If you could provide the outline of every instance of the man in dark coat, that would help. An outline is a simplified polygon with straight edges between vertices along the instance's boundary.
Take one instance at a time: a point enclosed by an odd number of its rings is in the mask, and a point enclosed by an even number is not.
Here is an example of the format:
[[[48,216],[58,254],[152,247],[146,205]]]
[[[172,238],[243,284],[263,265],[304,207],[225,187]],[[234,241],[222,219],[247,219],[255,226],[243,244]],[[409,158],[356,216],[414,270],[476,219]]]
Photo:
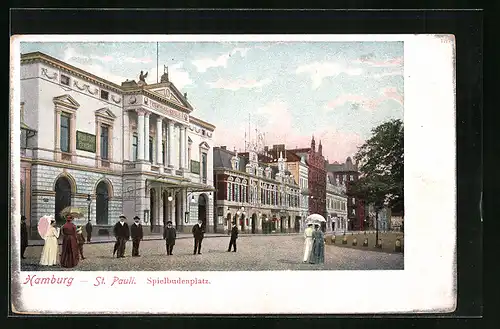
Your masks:
[[[134,224],[131,225],[130,231],[133,244],[132,252],[132,256],[134,257],[138,257],[140,256],[139,252],[139,248],[140,242],[143,238],[143,229],[141,224],[140,223],[140,219],[137,215],[134,218]]]
[[[176,232],[175,228],[172,227],[172,222],[168,220],[167,224],[164,229],[163,236],[163,237],[166,241],[166,245],[167,255],[172,255],[173,248],[175,244],[176,236]]]
[[[231,234],[229,246],[227,252],[229,252],[231,251],[231,247],[233,247],[233,252],[236,252],[237,248],[236,243],[236,241],[238,237],[238,229],[235,222],[233,222],[231,232]]]
[[[201,246],[204,235],[204,232],[202,226],[202,220],[198,220],[198,223],[194,225],[192,229],[192,233],[194,238],[194,250],[193,254],[197,254],[195,253],[201,254]]]
[[[21,251],[20,249],[22,259],[25,259],[24,253],[28,245],[28,234],[26,221],[26,217],[23,215],[21,218]]]
[[[85,227],[86,234],[87,238],[87,242],[90,242],[91,240],[91,238],[93,227],[91,223],[91,220],[89,220]]]
[[[126,243],[129,239],[130,237],[130,232],[128,224],[125,221],[126,217],[123,214],[119,216],[120,220],[120,221],[115,224],[114,229],[113,231],[116,238],[116,241],[113,254],[113,256],[116,251],[117,257],[118,258],[123,258],[124,256],[125,249]]]

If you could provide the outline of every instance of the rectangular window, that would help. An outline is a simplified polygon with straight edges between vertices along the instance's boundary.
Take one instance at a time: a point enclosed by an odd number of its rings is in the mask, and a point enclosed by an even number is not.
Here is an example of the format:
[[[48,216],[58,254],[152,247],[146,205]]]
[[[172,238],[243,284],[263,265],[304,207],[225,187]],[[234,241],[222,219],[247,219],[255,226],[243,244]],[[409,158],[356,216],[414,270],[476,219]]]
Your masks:
[[[64,75],[61,74],[61,84],[69,86],[70,84],[70,78],[68,76]]]
[[[104,125],[101,125],[100,130],[101,128],[100,139],[100,153],[101,159],[106,160],[108,159],[109,136],[109,130],[108,126]]]
[[[231,201],[231,183],[227,183],[227,201]]]
[[[110,99],[109,98],[109,93],[107,91],[103,90],[101,90],[100,93],[100,98],[106,100]]]
[[[153,138],[150,138],[149,141],[149,162],[152,163],[153,163],[154,147],[154,142]]]
[[[133,136],[132,143],[133,162],[138,160],[138,137],[135,133]]]
[[[202,172],[202,179],[203,183],[206,183],[207,179],[207,155],[206,153],[202,153],[202,159],[201,163],[202,167],[201,170],[202,168],[201,174]]]
[[[70,116],[65,114],[61,114],[60,123],[60,148],[62,152],[64,152],[69,153],[70,151]]]

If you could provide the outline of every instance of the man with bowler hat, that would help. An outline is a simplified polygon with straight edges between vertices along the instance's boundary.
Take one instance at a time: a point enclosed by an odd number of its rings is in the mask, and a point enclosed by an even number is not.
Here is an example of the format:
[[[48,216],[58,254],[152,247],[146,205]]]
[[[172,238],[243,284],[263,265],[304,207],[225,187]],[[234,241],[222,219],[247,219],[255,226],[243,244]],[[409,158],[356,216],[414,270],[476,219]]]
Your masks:
[[[163,237],[166,241],[166,245],[167,255],[172,255],[173,248],[175,244],[176,236],[176,232],[175,228],[172,227],[172,222],[168,220],[166,227],[164,228]]]
[[[130,237],[130,231],[127,223],[125,222],[126,218],[124,214],[121,214],[119,217],[120,221],[115,224],[113,231],[116,238],[116,243],[115,243],[113,255],[114,255],[116,251],[117,258],[123,258],[125,250],[126,245],[126,241],[128,241]]]
[[[93,227],[91,223],[91,220],[88,220],[88,222],[85,227],[86,235],[88,244],[91,240],[91,239]]]
[[[132,252],[132,256],[135,257],[139,257],[139,248],[140,242],[143,238],[143,229],[141,224],[140,223],[140,219],[137,215],[134,218],[134,224],[131,225],[130,231],[133,244]]]
[[[238,229],[235,222],[233,222],[232,225],[230,241],[229,246],[227,252],[229,252],[231,251],[231,247],[233,247],[233,252],[236,252],[237,248],[236,243],[236,241],[238,237]]]
[[[202,226],[202,221],[203,220],[199,219],[197,224],[194,225],[192,229],[192,233],[194,238],[194,250],[193,254],[197,254],[195,253],[201,254],[201,246],[204,235],[204,232]]]

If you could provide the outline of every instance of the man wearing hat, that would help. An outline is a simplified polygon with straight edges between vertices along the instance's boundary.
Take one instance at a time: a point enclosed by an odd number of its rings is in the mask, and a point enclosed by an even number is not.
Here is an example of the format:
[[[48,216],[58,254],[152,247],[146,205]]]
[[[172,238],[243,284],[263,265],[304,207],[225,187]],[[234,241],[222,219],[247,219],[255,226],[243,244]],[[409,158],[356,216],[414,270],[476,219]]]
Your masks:
[[[81,256],[81,259],[84,260],[85,258],[83,254],[83,246],[85,243],[85,239],[83,235],[82,228],[81,226],[77,228],[77,237],[78,249]]]
[[[173,248],[175,244],[176,236],[176,232],[175,228],[172,227],[172,221],[168,221],[167,224],[164,229],[163,236],[163,237],[166,241],[166,245],[167,255],[172,255]]]
[[[313,232],[314,234],[313,224],[309,222],[308,224],[307,222],[307,227],[304,232],[304,239],[305,237],[304,248],[305,246],[303,262],[305,263],[309,261],[313,244]]]
[[[236,241],[238,237],[238,229],[236,225],[236,222],[233,222],[232,225],[230,241],[229,246],[227,252],[229,252],[231,251],[231,247],[233,247],[233,252],[236,252],[237,247],[236,246]]]
[[[203,223],[201,219],[199,219],[197,224],[194,225],[192,229],[192,233],[194,238],[194,250],[193,254],[197,254],[195,253],[201,254],[201,246],[204,235],[204,231],[202,226],[202,222]]]
[[[132,252],[132,256],[135,257],[139,257],[139,248],[140,242],[143,238],[143,229],[141,224],[140,223],[140,219],[137,215],[134,218],[134,224],[131,225],[130,231],[133,244]]]
[[[127,223],[125,222],[126,218],[124,214],[121,214],[119,217],[120,221],[115,224],[113,231],[116,238],[116,241],[113,254],[117,253],[117,258],[123,258],[124,256],[126,241],[128,241],[130,237],[130,231]]]
[[[87,242],[90,242],[91,240],[92,233],[93,227],[91,223],[91,220],[88,220],[88,222],[85,227],[85,229],[87,237]]]

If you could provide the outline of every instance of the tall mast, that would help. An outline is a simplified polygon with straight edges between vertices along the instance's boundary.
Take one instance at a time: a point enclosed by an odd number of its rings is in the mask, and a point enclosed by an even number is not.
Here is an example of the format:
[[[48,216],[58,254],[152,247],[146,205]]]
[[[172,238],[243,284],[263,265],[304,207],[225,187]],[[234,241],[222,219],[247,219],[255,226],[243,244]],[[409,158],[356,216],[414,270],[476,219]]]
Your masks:
[[[157,83],[160,81],[158,80],[159,78],[159,42],[157,42]]]

